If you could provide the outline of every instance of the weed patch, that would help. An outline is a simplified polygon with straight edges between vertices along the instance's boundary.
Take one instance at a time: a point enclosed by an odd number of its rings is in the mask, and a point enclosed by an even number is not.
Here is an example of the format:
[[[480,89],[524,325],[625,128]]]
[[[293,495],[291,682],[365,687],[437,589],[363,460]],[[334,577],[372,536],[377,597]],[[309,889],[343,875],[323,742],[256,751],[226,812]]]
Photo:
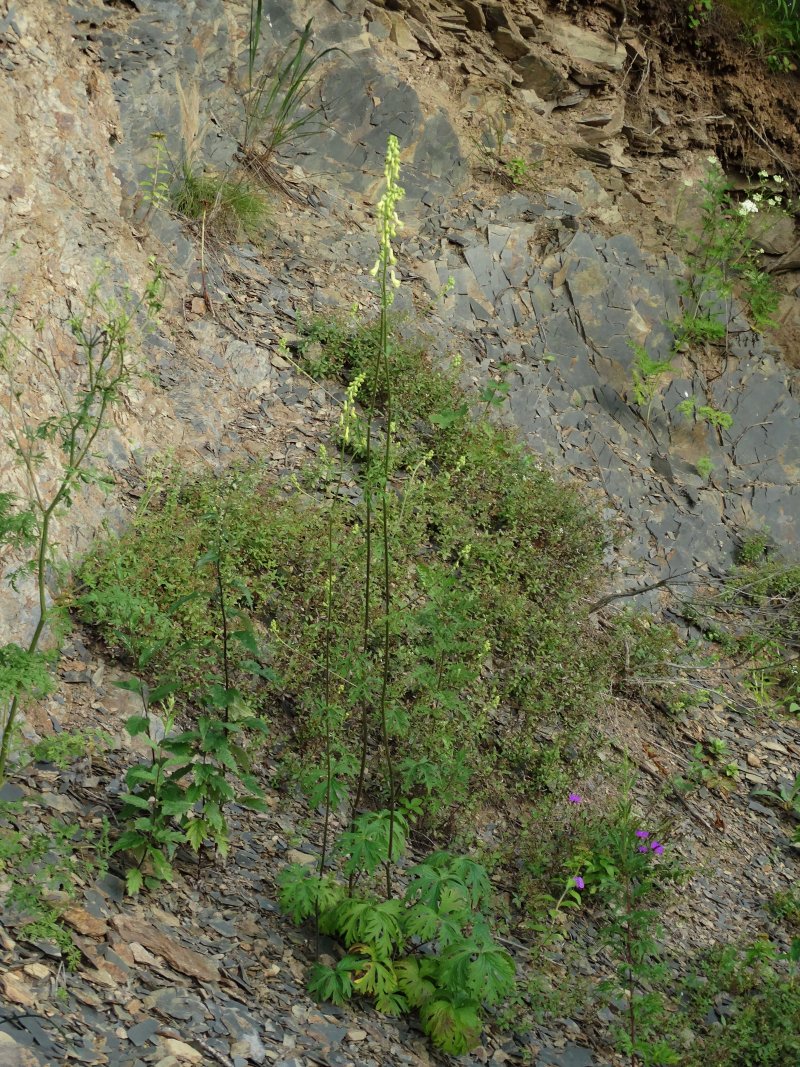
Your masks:
[[[27,831],[11,829],[17,813],[17,805],[2,803],[0,807],[0,897],[3,901],[4,916],[11,922],[17,921],[26,939],[51,941],[61,950],[69,970],[76,970],[82,956],[62,918],[63,907],[52,903],[54,894],[68,902],[76,896],[76,881],[101,876],[107,871],[109,852],[109,826],[105,819],[99,834],[88,834],[75,825],[51,821],[49,830]]]
[[[741,672],[744,685],[758,706],[796,712],[800,707],[800,671],[796,654],[800,646],[800,566],[771,551],[768,536],[762,532],[744,538],[739,554],[740,562],[714,591],[684,607],[685,617],[704,632],[706,638],[718,646],[722,654],[732,658]]]
[[[486,782],[496,769],[523,786],[538,758],[537,726],[548,720],[575,727],[573,707],[592,708],[608,677],[603,651],[588,630],[580,605],[596,579],[601,540],[601,527],[581,498],[541,469],[509,432],[481,422],[462,426],[459,436],[428,423],[425,434],[435,453],[415,474],[405,466],[396,472],[397,492],[390,519],[394,542],[394,608],[391,625],[398,666],[391,697],[413,726],[401,764],[432,803],[442,779],[461,784],[456,796],[466,798],[466,776]],[[301,713],[294,726],[313,750],[319,736],[316,708],[321,697],[327,546],[325,497],[337,487],[334,474],[319,465],[306,480],[313,492],[290,491],[270,484],[258,470],[238,474],[238,488],[227,492],[226,547],[223,575],[234,605],[253,619],[262,663],[274,671],[275,682],[249,675],[244,665],[253,654],[235,642],[230,651],[231,672],[259,715],[288,702]],[[213,646],[218,624],[208,606],[215,593],[211,574],[196,564],[215,542],[213,511],[221,493],[219,479],[182,480],[176,474],[156,504],[137,518],[127,534],[98,545],[80,569],[78,605],[83,618],[97,627],[109,645],[158,682],[181,677],[185,699],[198,699],[205,676],[219,665]],[[364,563],[364,501],[340,507],[334,522],[338,627],[331,654],[334,672],[346,678],[355,655],[349,637],[362,615],[358,574]],[[354,715],[358,685],[341,690],[342,715]]]

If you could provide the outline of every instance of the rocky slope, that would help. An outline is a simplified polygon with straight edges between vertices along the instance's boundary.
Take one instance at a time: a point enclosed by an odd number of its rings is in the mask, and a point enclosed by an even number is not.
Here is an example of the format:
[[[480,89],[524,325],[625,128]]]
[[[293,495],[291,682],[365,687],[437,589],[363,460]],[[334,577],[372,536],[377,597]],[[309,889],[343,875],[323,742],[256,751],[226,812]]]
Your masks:
[[[670,5],[581,5],[548,11],[523,1],[264,3],[275,53],[313,16],[315,47],[334,46],[320,86],[324,120],[319,134],[291,145],[282,161],[285,189],[274,197],[275,228],[266,246],[209,244],[205,300],[196,229],[145,200],[159,131],[173,161],[192,143],[198,161],[221,170],[231,164],[241,142],[248,11],[246,0],[77,0],[72,4],[10,1],[0,11],[0,145],[0,293],[15,289],[21,328],[44,315],[44,339],[67,386],[77,371],[62,323],[103,265],[114,284],[140,292],[155,254],[168,272],[167,304],[157,331],[141,340],[145,376],[128,390],[101,447],[117,485],[109,497],[89,488],[58,525],[60,551],[77,559],[101,523],[123,524],[143,487],[149,461],[170,451],[184,464],[222,466],[245,455],[266,457],[276,472],[297,468],[339,413],[324,390],[298,374],[279,345],[302,313],[356,308],[367,317],[374,311],[374,205],[388,132],[401,139],[404,188],[400,308],[411,311],[439,351],[461,351],[465,377],[479,382],[511,363],[509,413],[535,451],[597,492],[621,537],[608,547],[609,592],[728,567],[743,530],[768,527],[775,541],[796,550],[799,512],[800,398],[794,368],[800,325],[798,273],[783,272],[782,329],[767,338],[752,332],[740,307],[731,307],[724,360],[686,352],[646,421],[633,401],[630,339],[667,359],[674,339],[666,324],[678,316],[679,229],[697,216],[696,190],[715,152],[736,179],[762,167],[791,179],[800,163],[792,106],[799,89],[794,75],[768,76],[710,27],[696,60],[679,47],[685,34]],[[269,817],[241,816],[233,860],[211,880],[186,876],[162,906],[123,902],[120,879],[106,873],[66,915],[88,966],[69,982],[69,1003],[55,997],[64,966],[59,948],[2,932],[0,1056],[8,1064],[274,1063],[389,1064],[427,1062],[432,1055],[410,1024],[314,1005],[303,993],[305,937],[276,914],[274,874],[293,843],[301,813],[274,792]],[[687,860],[698,865],[713,850],[718,869],[698,875],[671,913],[687,945],[704,945],[718,928],[759,929],[769,893],[795,883],[798,868],[775,813],[752,808],[748,787],[794,774],[800,757],[797,728],[772,724],[764,730],[720,708],[690,730],[726,739],[747,776],[724,809],[713,793],[680,812]],[[119,748],[66,774],[34,767],[5,788],[4,800],[41,792],[45,808],[95,829],[114,801],[127,754],[123,722],[132,709],[111,685],[117,670],[77,635],[63,653],[58,694],[32,713],[28,729],[44,733],[103,721]],[[468,1062],[524,1062],[581,1067],[611,1062],[574,1018],[555,1028],[511,1036],[493,1030]],[[608,735],[637,753],[652,785],[684,766],[673,735],[629,711],[609,713]],[[22,598],[4,585],[0,591],[0,639],[21,640],[36,618],[33,588],[22,585]],[[23,364],[18,377],[28,411],[35,419],[57,410],[54,389]],[[732,415],[732,428],[713,432],[676,412],[687,393]],[[797,234],[785,222],[769,233],[769,263],[791,266]],[[12,455],[0,444],[0,488],[23,488]],[[524,183],[515,186],[503,162],[517,157],[529,164]],[[710,479],[696,469],[704,456],[714,464]],[[20,826],[36,831],[30,811]]]

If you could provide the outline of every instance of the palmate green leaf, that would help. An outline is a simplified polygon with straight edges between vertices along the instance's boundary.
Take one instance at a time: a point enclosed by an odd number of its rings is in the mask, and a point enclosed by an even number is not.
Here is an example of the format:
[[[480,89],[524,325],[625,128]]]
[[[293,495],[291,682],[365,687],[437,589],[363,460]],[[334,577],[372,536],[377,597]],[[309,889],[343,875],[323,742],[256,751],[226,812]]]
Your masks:
[[[446,912],[440,913],[440,923],[437,938],[438,949],[441,953],[452,945],[462,941],[464,934],[464,926],[468,916],[460,909],[452,914]]]
[[[454,943],[441,955],[439,978],[441,987],[453,991],[460,991],[472,997],[480,1003],[497,1004],[512,992],[515,982],[515,969],[513,959],[490,939],[472,937]]]
[[[336,925],[332,924],[330,918],[344,893],[344,888],[327,875],[320,878],[315,866],[294,863],[286,867],[278,876],[279,894],[279,902],[282,909],[291,916],[294,922],[299,924],[316,913],[318,906],[320,914],[320,928],[327,933],[336,933]]]
[[[395,899],[379,902],[372,900],[347,897],[340,902],[330,918],[348,949],[355,944],[365,944],[374,947],[378,954],[388,957],[402,945],[405,939],[400,923],[401,901]]]
[[[462,910],[479,910],[491,901],[491,885],[483,866],[465,857],[455,857],[445,852],[437,852],[428,857],[425,862],[412,868],[410,872],[411,879],[406,894],[406,900],[412,902],[416,899],[437,910],[452,913]]]
[[[395,973],[398,983],[398,988],[405,997],[411,1007],[417,1008],[434,996],[437,988],[438,961],[432,958],[409,956],[396,961],[394,965]]]
[[[317,1001],[329,1001],[336,1005],[341,1006],[352,998],[353,990],[352,972],[361,968],[361,960],[353,956],[347,956],[338,962],[335,968],[318,963],[314,965],[308,983],[308,991]]]
[[[421,902],[417,902],[414,906],[405,910],[401,917],[402,926],[407,938],[417,938],[423,943],[431,941],[435,938],[440,928],[442,920],[439,914],[436,910]]]
[[[391,816],[389,811],[384,810],[379,812],[367,813],[356,818],[353,830],[340,834],[338,848],[349,856],[344,868],[347,875],[362,871],[372,875],[384,861],[390,859],[396,862],[405,850],[408,827],[406,818],[398,810],[394,814],[394,832],[391,833]],[[392,840],[392,856],[388,857],[390,836]]]
[[[361,994],[373,996],[378,1000],[382,1000],[398,991],[398,985],[392,961],[370,945],[363,945],[353,946],[361,955],[358,977],[353,980],[354,989]]]
[[[420,1007],[420,1018],[424,1029],[434,1044],[448,1054],[456,1056],[463,1055],[478,1044],[482,1028],[479,1012],[479,1006],[475,1001],[461,999],[457,1002],[440,993],[438,996],[429,1000]]]
[[[335,810],[342,804],[347,797],[351,778],[353,773],[353,762],[350,758],[341,759],[335,757],[332,761],[330,788],[330,800],[331,808]],[[325,803],[328,793],[328,781],[324,768],[314,767],[302,776],[301,783],[310,807],[315,808]]]
[[[383,1014],[396,1017],[407,1013],[409,1009],[409,1005],[405,996],[397,991],[376,995],[375,1000],[375,1006],[377,1010]]]

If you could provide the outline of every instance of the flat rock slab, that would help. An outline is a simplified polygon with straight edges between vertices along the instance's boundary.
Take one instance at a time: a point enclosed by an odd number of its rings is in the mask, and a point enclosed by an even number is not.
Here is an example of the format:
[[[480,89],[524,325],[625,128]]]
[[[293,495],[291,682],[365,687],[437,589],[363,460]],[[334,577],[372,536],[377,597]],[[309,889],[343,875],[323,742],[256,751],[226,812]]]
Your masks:
[[[559,19],[545,19],[543,28],[552,35],[554,46],[572,58],[589,62],[609,71],[622,71],[626,60],[626,49],[605,35],[592,32],[588,29]]]
[[[125,915],[116,915],[111,922],[112,927],[126,942],[135,942],[167,960],[175,969],[184,974],[205,982],[216,982],[219,978],[219,970],[216,964],[203,955],[185,947],[161,929],[143,919]]]

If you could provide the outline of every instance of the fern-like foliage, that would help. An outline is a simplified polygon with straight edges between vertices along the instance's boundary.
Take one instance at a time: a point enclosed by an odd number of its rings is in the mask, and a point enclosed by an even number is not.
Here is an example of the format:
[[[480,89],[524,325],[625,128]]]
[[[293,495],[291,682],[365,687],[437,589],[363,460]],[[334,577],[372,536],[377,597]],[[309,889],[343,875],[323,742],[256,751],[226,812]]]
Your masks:
[[[411,907],[406,909],[402,917],[402,924],[407,937],[418,939],[420,943],[430,942],[436,939],[442,924],[441,917],[435,909],[420,902]]]
[[[471,936],[453,944],[441,955],[439,974],[440,986],[451,991],[460,991],[475,999],[479,1003],[496,1004],[510,994],[514,987],[515,969],[511,956],[497,945],[483,930]]]
[[[386,999],[394,996],[398,990],[398,983],[392,960],[386,956],[373,945],[361,944],[352,946],[354,951],[358,952],[361,956],[360,965],[358,975],[353,982],[354,988],[360,993],[375,997],[377,1006],[382,1001],[386,1004]]]
[[[437,990],[437,985],[439,964],[436,959],[428,957],[407,956],[395,962],[395,972],[400,992],[404,995],[411,1007],[418,1008],[433,997]]]
[[[5,699],[19,693],[39,698],[45,695],[53,689],[54,685],[45,653],[24,649],[13,642],[0,647],[0,698]]]
[[[394,830],[391,829],[392,815],[388,810],[363,814],[356,819],[352,829],[342,834],[339,839],[339,850],[348,856],[344,869],[347,876],[362,871],[371,876],[388,859],[392,862],[396,862],[405,850],[408,830],[407,820],[401,812],[394,812]],[[392,853],[389,857],[389,848],[390,836],[392,841]]]
[[[37,526],[36,513],[32,507],[20,508],[14,494],[3,492],[0,495],[0,545],[6,545],[16,550],[29,547],[35,543]]]
[[[313,970],[309,988],[315,997],[342,1004],[356,994],[372,997],[379,1012],[395,1015],[416,1009],[433,1044],[451,1055],[461,1055],[479,1043],[482,1007],[499,1003],[514,990],[515,970],[512,958],[493,941],[489,923],[478,906],[489,902],[489,881],[483,868],[469,859],[438,853],[412,870],[412,881],[404,899],[381,900],[371,896],[351,896],[329,876],[320,880],[313,868],[292,865],[279,878],[281,906],[298,922],[317,915],[320,931],[342,940],[348,954],[335,968],[318,965]],[[388,848],[387,812],[360,818],[349,833],[346,850],[362,872],[372,863],[371,852],[381,842]],[[409,945],[430,946],[426,951],[407,955]],[[360,828],[368,841],[355,841]]]
[[[295,923],[299,924],[318,913],[322,915],[328,912],[338,904],[344,894],[344,889],[330,876],[321,877],[313,866],[293,864],[286,867],[278,877],[280,907],[290,915]]]

